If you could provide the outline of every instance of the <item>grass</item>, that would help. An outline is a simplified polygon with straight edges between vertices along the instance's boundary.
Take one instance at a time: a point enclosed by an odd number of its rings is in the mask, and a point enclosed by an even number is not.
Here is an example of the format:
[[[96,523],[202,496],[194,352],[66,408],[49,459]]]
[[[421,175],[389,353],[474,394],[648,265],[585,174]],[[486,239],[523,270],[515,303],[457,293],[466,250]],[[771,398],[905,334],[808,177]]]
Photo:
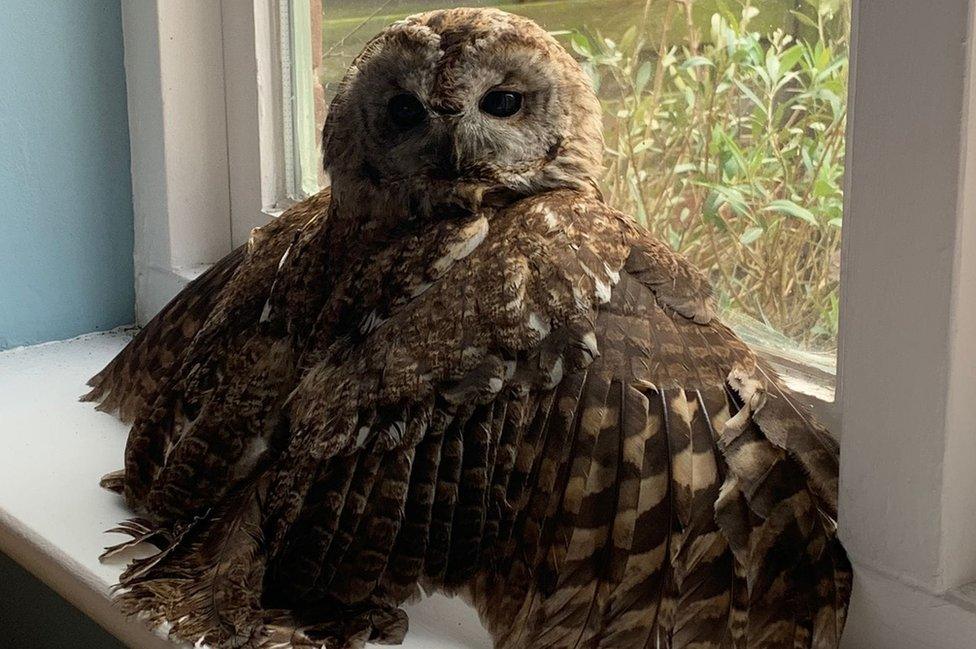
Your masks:
[[[323,24],[324,63],[322,77],[328,95],[341,78],[349,64],[369,39],[388,24],[412,14],[433,9],[455,7],[459,4],[439,0],[423,1],[411,0],[347,0],[325,4],[326,18]],[[530,17],[551,31],[568,31],[591,30],[610,38],[619,38],[628,27],[642,21],[646,0],[537,0],[519,3],[469,0],[464,6],[489,6]],[[791,24],[791,17],[783,0],[761,0],[754,4],[761,10],[755,24],[768,31]],[[707,27],[711,16],[724,4],[722,0],[699,0],[693,7],[694,21],[701,27]],[[659,27],[665,20],[667,0],[657,0],[651,3],[646,24]],[[670,39],[676,42],[686,37],[686,22],[682,16],[673,16],[671,20]]]

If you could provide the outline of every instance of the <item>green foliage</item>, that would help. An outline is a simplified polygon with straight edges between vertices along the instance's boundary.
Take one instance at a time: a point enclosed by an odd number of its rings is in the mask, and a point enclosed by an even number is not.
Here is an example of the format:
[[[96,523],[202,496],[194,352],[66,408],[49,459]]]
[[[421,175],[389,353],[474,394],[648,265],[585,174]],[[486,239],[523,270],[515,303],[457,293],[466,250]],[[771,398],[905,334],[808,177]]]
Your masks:
[[[585,29],[574,33],[569,42],[598,88],[604,106],[608,169],[604,189],[610,202],[636,218],[710,274],[722,307],[786,336],[794,344],[808,349],[829,350],[836,344],[837,304],[848,62],[849,0],[797,0],[794,29],[762,34],[749,28],[759,11],[747,3],[733,12],[726,1],[712,17],[708,34],[692,22],[692,0],[668,0],[668,15],[655,34],[643,24],[633,25],[617,42]],[[674,13],[688,16],[686,30],[675,43],[668,35]]]

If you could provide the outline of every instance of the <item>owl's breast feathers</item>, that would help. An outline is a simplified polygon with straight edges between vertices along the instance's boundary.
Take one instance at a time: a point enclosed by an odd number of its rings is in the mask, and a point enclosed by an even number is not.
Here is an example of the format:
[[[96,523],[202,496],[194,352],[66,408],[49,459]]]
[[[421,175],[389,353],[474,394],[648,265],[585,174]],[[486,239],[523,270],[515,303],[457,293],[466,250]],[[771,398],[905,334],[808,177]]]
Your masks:
[[[708,282],[682,258],[591,195],[557,190],[501,209],[368,238],[330,220],[327,191],[292,209],[178,295],[93,382],[89,397],[132,423],[123,473],[110,482],[152,518],[124,528],[165,547],[159,556],[133,565],[122,578],[124,606],[171,623],[182,638],[272,647],[272,642],[397,640],[406,629],[400,603],[423,588],[465,593],[475,603],[498,647],[837,647],[850,590],[850,567],[836,536],[837,446],[793,401],[770,370],[715,317]]]

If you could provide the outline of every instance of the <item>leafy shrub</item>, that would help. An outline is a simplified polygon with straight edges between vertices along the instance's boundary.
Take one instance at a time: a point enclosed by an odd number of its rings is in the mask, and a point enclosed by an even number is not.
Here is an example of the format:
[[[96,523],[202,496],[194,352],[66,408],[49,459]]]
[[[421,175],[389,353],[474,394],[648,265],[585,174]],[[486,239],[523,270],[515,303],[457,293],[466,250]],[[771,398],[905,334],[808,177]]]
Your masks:
[[[604,188],[607,198],[709,273],[725,315],[769,344],[818,350],[832,350],[836,341],[848,61],[849,7],[838,0],[802,0],[803,11],[794,11],[796,30],[759,34],[749,28],[758,11],[748,4],[735,14],[726,8],[712,16],[709,34],[701,34],[692,19],[692,0],[671,0],[659,33],[651,35],[642,25],[634,25],[616,42],[584,29],[571,34],[571,45],[596,84],[604,106],[608,169]],[[680,42],[672,45],[667,33],[683,9],[688,21]]]

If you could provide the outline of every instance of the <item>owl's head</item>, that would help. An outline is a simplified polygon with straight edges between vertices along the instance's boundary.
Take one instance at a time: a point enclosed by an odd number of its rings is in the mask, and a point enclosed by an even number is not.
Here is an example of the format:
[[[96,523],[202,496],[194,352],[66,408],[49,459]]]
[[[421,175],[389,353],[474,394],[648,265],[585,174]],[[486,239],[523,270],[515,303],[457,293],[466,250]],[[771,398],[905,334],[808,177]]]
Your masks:
[[[457,8],[415,15],[394,24],[372,40],[350,67],[331,106],[324,132],[324,157],[336,199],[360,200],[365,192],[411,201],[413,211],[434,212],[448,207],[475,208],[483,201],[506,201],[555,188],[592,186],[601,172],[603,142],[599,104],[587,75],[555,39],[531,20],[497,10]]]

